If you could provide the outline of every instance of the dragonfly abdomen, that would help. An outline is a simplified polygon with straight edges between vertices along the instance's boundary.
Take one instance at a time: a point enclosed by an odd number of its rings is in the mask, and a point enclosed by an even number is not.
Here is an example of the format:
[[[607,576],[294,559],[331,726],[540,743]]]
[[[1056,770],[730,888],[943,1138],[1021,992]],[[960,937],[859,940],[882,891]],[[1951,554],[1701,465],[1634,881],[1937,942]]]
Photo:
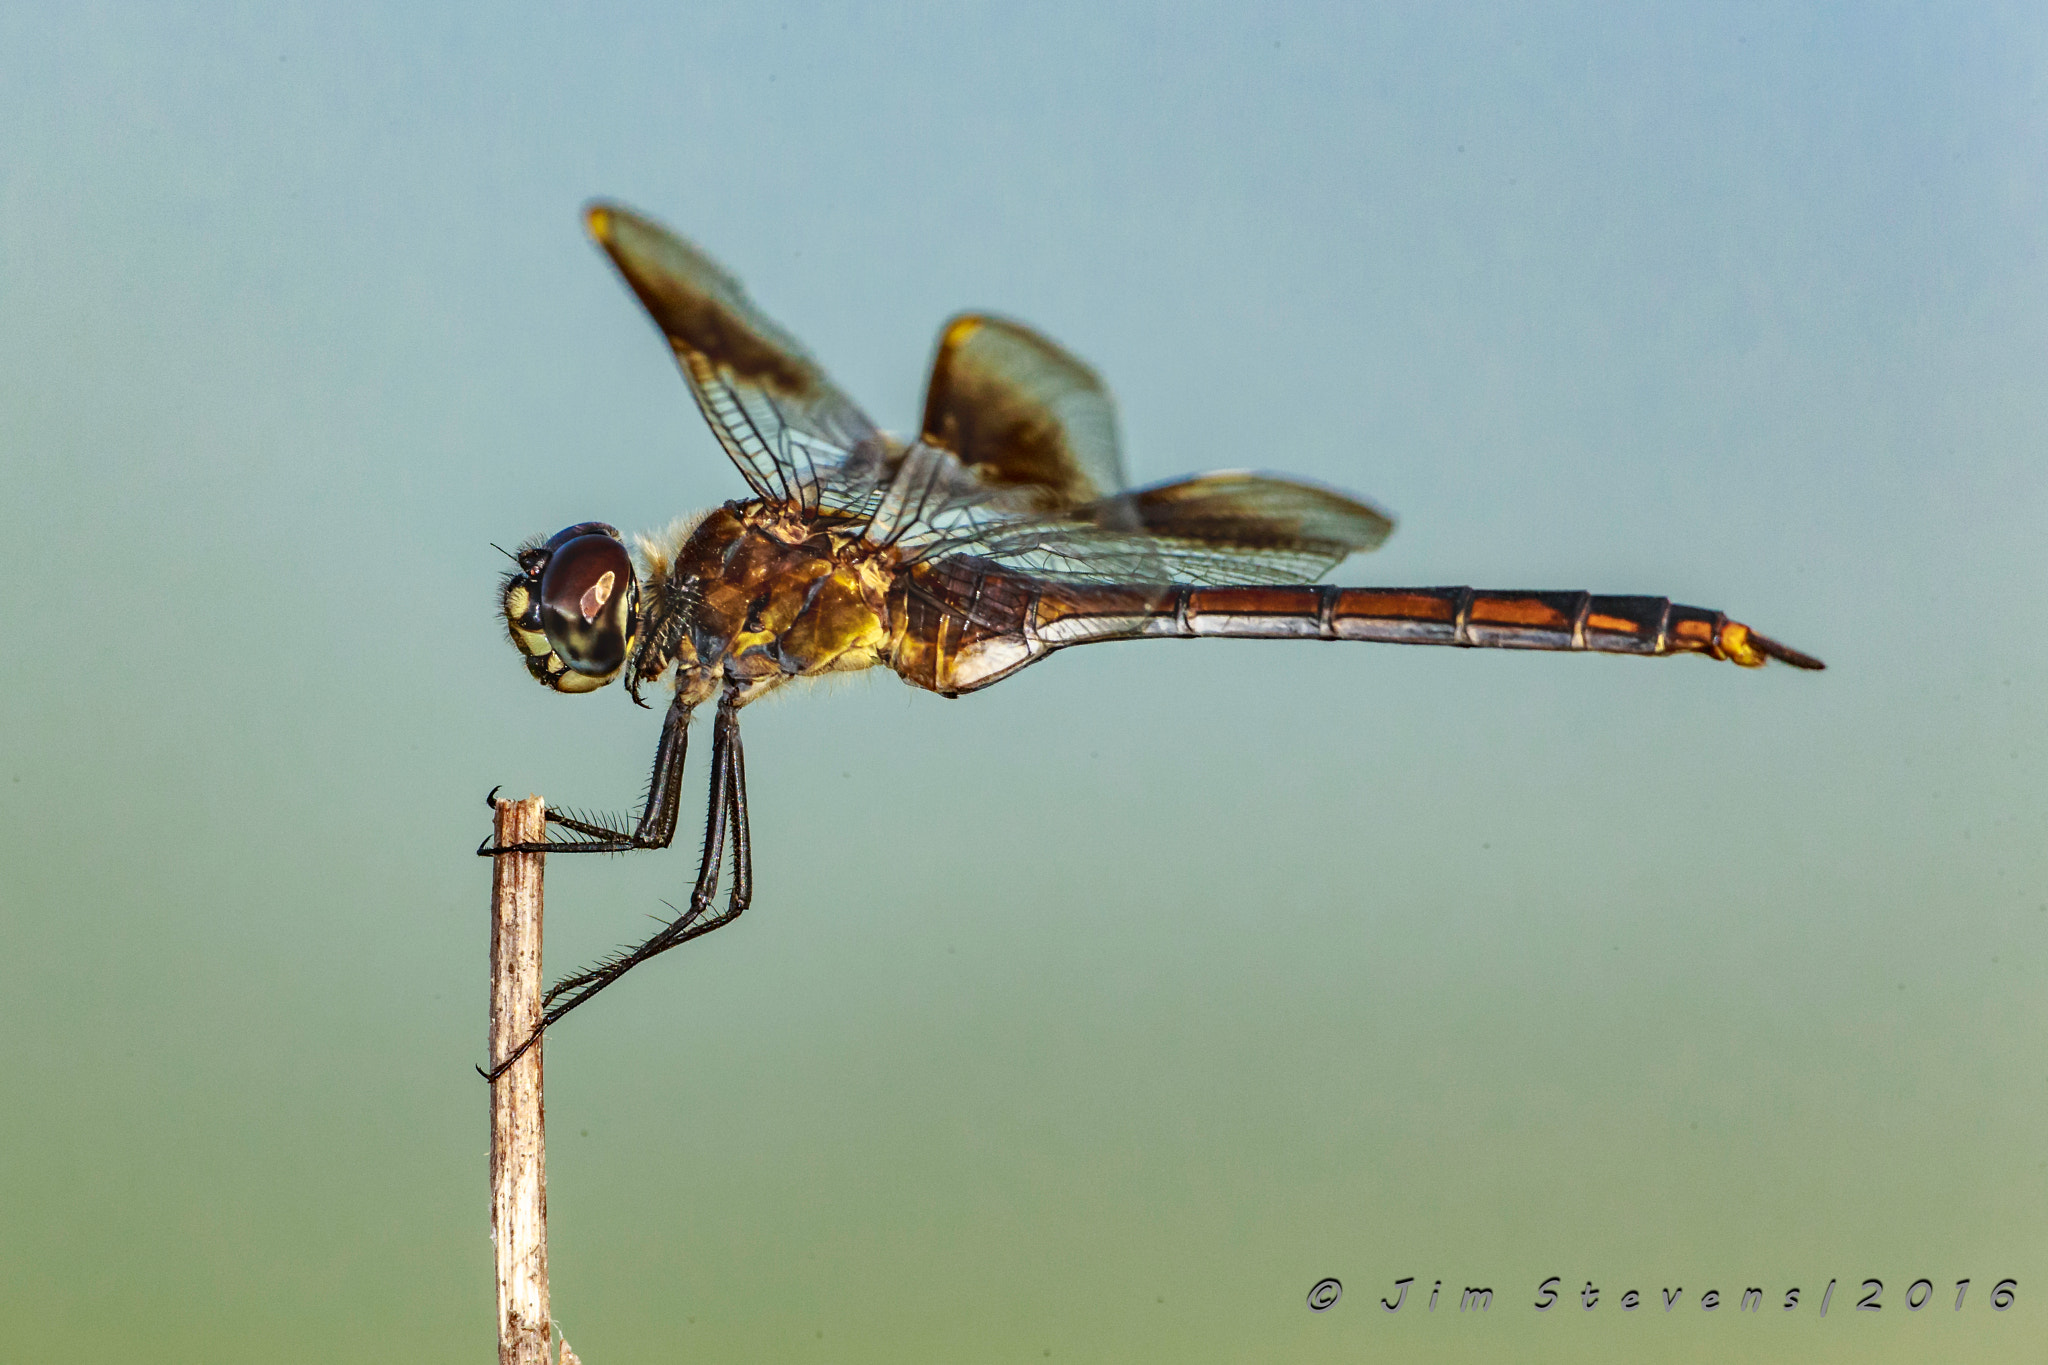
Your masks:
[[[1678,604],[1662,597],[1597,595],[1581,591],[1482,590],[1467,587],[1359,588],[1336,586],[1095,586],[1048,583],[1002,572],[945,564],[920,577],[920,590],[907,598],[894,663],[906,681],[948,694],[977,690],[1056,650],[1099,641],[1157,638],[1287,639],[1657,655],[1695,653],[1755,668],[1773,657],[1802,668],[1820,668],[1821,662],[1760,635],[1717,611]]]
[[[1699,653],[1753,667],[1773,658],[1815,669],[1820,662],[1769,640],[1717,611],[1673,603],[1662,597],[1597,595],[1586,592],[1473,589],[1469,587],[1371,588],[1317,586],[1179,586],[1164,590],[1141,615],[1128,589],[1047,589],[1036,606],[1036,634],[1056,648],[1101,639],[1160,637],[1348,640],[1384,643],[1655,655]]]

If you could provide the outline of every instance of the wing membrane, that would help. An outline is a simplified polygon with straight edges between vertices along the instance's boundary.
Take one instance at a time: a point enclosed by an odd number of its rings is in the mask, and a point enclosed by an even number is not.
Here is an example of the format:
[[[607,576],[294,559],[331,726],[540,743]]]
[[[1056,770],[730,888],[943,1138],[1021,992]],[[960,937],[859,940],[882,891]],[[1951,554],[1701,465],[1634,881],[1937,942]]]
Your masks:
[[[736,279],[699,250],[655,222],[614,204],[596,203],[586,211],[589,229],[667,338],[710,426],[757,495],[817,512],[831,490],[866,493],[888,475],[896,450],[857,406],[836,388],[799,344],[753,305]]]
[[[1332,563],[1351,553],[1376,549],[1393,530],[1393,520],[1378,508],[1324,485],[1244,471],[1218,471],[1171,481],[1109,498],[1091,506],[1089,519],[1105,526],[1127,526],[1169,538],[1190,539],[1240,549],[1292,547],[1336,556]]]
[[[1373,506],[1320,485],[1251,473],[1230,471],[1200,475],[1111,496],[1058,515],[992,521],[932,539],[921,558],[967,553],[1051,581],[1102,583],[1295,583],[1312,581],[1353,553],[1376,549],[1394,529],[1391,518]]]
[[[925,445],[949,452],[986,485],[1022,495],[1014,501],[1041,513],[1081,506],[1120,491],[1126,483],[1118,446],[1113,402],[1099,377],[1089,366],[1034,330],[1003,318],[963,313],[942,329],[928,387],[921,439]]]

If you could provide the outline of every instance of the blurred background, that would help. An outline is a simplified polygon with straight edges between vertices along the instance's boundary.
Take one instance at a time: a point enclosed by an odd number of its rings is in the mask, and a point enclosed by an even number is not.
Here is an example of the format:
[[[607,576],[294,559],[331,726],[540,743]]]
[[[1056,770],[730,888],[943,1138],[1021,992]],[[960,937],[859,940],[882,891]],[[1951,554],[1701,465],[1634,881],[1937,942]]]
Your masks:
[[[429,7],[86,5],[0,9],[0,638],[0,1313],[11,1356],[82,1361],[491,1358],[484,1057],[488,788],[619,809],[639,794],[659,723],[614,692],[567,699],[530,682],[495,618],[501,546],[590,517],[640,529],[741,494],[656,335],[578,224],[586,198],[615,196],[673,224],[731,267],[885,427],[912,428],[937,324],[966,306],[1027,318],[1093,362],[1115,387],[1135,478],[1244,465],[1306,474],[1382,501],[1401,529],[1342,581],[1648,592],[1721,609],[1829,662],[1826,674],[1620,658],[1223,642],[1078,650],[958,702],[873,675],[748,711],[758,895],[740,924],[634,974],[547,1043],[554,1313],[586,1361],[1227,1360],[2017,1359],[2048,1335],[2048,846],[2043,435],[2048,419],[2048,19],[2031,6],[1405,7],[579,7],[485,15]],[[556,975],[643,934],[695,870],[685,850],[552,863],[548,956]],[[1497,1290],[1486,1314],[1420,1308],[1433,1281]],[[1326,1275],[1348,1292],[1320,1315],[1303,1298]]]

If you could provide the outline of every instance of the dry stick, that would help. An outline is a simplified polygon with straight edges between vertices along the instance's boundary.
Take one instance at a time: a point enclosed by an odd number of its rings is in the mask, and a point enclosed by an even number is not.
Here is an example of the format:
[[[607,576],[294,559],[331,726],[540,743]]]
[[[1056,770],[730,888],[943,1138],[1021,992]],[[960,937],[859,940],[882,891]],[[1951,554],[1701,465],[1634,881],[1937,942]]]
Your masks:
[[[547,1269],[542,1048],[536,1044],[491,1084],[491,1228],[495,1246],[500,1365],[549,1365],[550,1323]],[[542,937],[544,853],[505,853],[493,858],[489,1055],[493,1066],[532,1034],[542,1016]],[[535,795],[520,801],[500,801],[496,809],[496,845],[545,842],[544,802]]]

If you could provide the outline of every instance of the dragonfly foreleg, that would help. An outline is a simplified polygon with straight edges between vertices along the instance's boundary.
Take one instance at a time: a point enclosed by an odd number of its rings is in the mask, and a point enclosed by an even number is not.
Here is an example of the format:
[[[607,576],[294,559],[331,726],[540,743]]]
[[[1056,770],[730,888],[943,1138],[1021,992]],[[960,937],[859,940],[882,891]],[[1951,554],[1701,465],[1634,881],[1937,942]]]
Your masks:
[[[547,823],[582,837],[498,846],[487,840],[476,850],[481,857],[508,852],[615,852],[667,848],[672,841],[679,811],[680,783],[685,764],[689,709],[674,703],[666,714],[643,809],[632,830],[619,829],[550,808],[545,811]]]
[[[750,905],[752,884],[751,852],[743,757],[733,696],[728,695],[720,701],[714,730],[712,764],[702,859],[688,904],[677,918],[641,944],[554,984],[545,996],[543,1018],[534,1032],[511,1053],[482,1074],[492,1081],[537,1042],[548,1027],[642,962],[733,921]],[[725,909],[711,914],[728,835],[733,849],[733,879]],[[671,812],[669,833],[672,837],[674,817]]]

